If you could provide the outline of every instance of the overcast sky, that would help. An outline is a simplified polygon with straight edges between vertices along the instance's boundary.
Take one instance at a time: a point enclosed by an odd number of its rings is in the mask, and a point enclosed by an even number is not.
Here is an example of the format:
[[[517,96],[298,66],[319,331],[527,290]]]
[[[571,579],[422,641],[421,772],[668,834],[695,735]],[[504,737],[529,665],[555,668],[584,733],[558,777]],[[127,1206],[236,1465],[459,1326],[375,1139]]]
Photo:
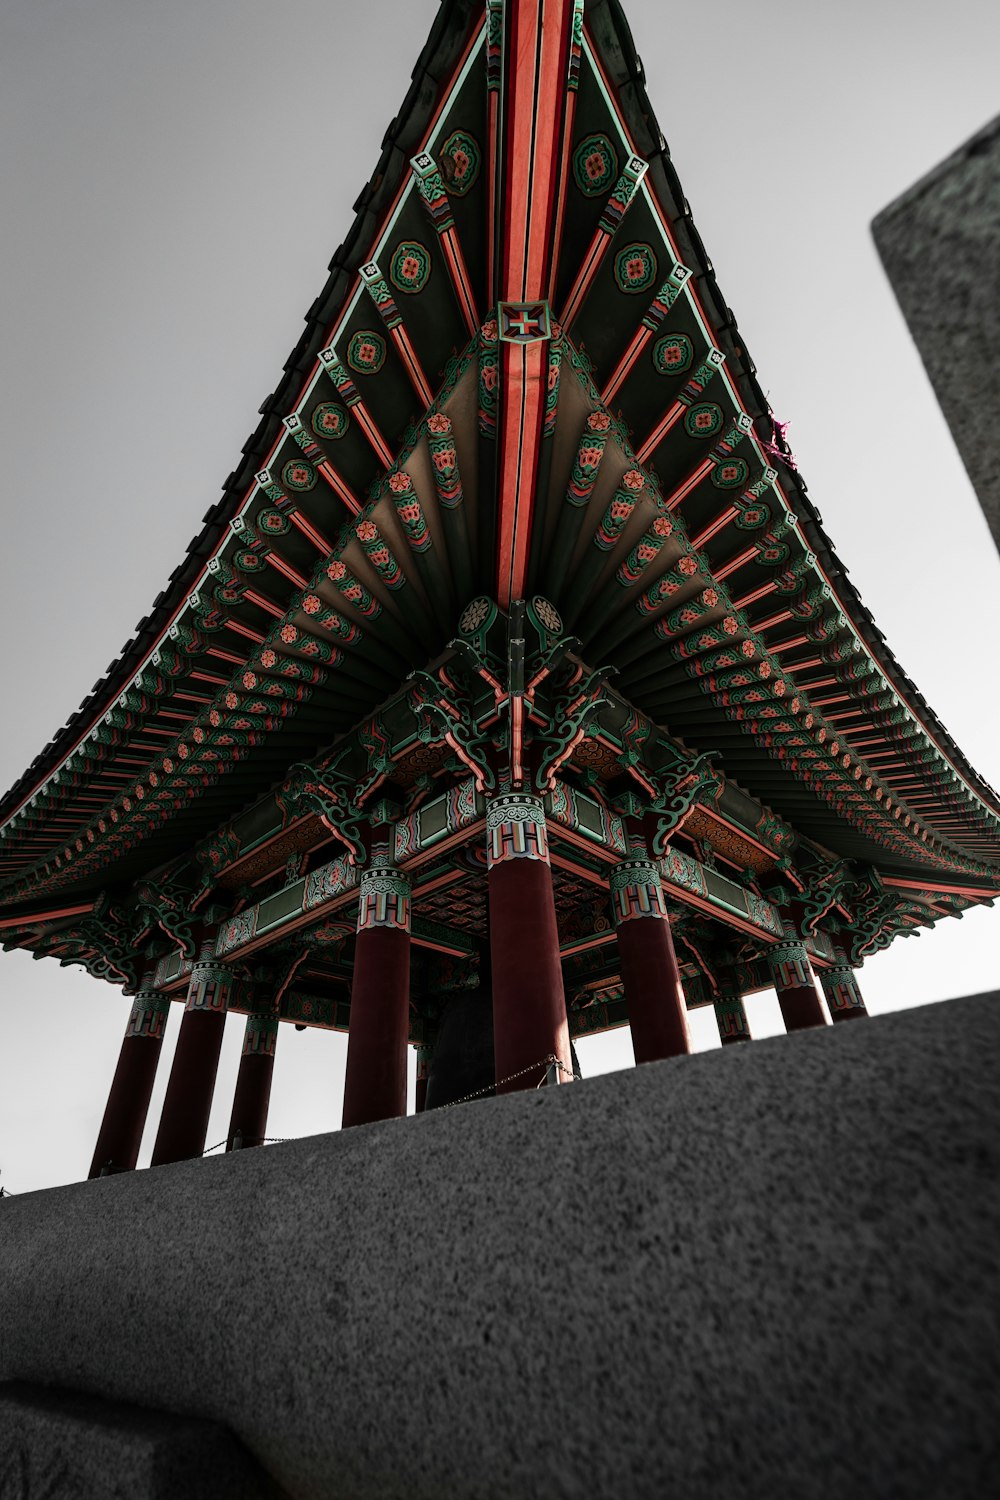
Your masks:
[[[0,426],[4,456],[0,582],[4,732],[0,747],[0,790],[10,785],[93,687],[165,583],[236,461],[352,218],[351,205],[371,172],[437,8],[430,0],[366,0],[365,5],[290,0],[5,0],[0,9]],[[870,218],[997,112],[1000,10],[992,0],[864,0],[727,0],[710,9],[636,0],[626,6],[652,99],[716,273],[835,546],[897,656],[980,772],[1000,784],[1000,739],[992,657],[1000,561],[870,241]],[[14,1193],[85,1176],[130,1003],[80,970],[0,953],[0,1182]],[[997,987],[1000,909],[974,912],[875,957],[860,976],[872,1012]],[[336,1128],[343,1083],[343,1038],[281,1028],[270,1127],[277,1136]],[[225,1135],[244,1023],[230,1019],[208,1143]],[[632,1060],[626,1034],[581,1046],[585,1074]],[[755,1035],[780,1029],[773,996],[749,1002]],[[154,1125],[181,1009],[174,1005],[151,1114]],[[710,1012],[694,1017],[698,1045],[716,1041]]]

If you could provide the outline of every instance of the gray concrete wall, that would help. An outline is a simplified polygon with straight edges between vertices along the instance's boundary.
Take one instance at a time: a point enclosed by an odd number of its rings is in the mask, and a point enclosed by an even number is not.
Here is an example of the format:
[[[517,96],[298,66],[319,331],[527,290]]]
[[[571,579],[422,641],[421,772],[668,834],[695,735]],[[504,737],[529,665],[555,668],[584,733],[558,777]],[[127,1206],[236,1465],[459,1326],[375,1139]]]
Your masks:
[[[876,245],[998,547],[1000,540],[1000,353],[1000,116],[878,215],[871,226]]]
[[[280,1491],[265,1477],[231,1433],[219,1424],[168,1415],[101,1399],[12,1384],[0,1386],[0,1500],[281,1500]]]
[[[509,1096],[403,1121],[6,1200],[0,1206],[0,1377],[52,1383],[226,1422],[291,1495],[369,1497],[708,1497],[981,1500],[1000,1458],[996,1404],[1000,1358],[998,1318],[1000,997],[994,995],[677,1060],[534,1094]]]

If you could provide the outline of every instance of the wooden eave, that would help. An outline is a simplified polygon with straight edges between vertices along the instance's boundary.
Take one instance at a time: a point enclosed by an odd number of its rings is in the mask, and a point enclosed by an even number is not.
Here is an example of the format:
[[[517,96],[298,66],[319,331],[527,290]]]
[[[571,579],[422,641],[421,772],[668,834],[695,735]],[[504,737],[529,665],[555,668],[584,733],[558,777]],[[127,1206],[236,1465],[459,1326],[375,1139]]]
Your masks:
[[[153,611],[84,705],[0,803],[0,895],[7,904],[127,882],[176,858],[282,779],[287,767],[344,734],[448,642],[457,610],[475,592],[497,594],[507,523],[494,492],[507,438],[491,431],[481,398],[482,368],[493,356],[485,239],[491,189],[485,160],[470,191],[447,195],[468,277],[463,284],[428,221],[408,163],[456,128],[468,131],[485,154],[488,125],[482,8],[468,0],[445,0],[354,223],[239,466]],[[578,194],[568,169],[561,180],[566,222],[552,281],[560,398],[538,452],[538,499],[529,536],[519,539],[526,592],[549,592],[593,661],[613,661],[622,693],[693,749],[719,751],[726,774],[824,848],[901,874],[934,871],[985,893],[1000,884],[1000,806],[895,662],[832,549],[800,476],[785,455],[738,330],[717,286],[648,100],[623,14],[614,0],[588,5],[574,145],[589,130],[611,142],[616,171],[636,152],[645,173],[592,281],[581,288],[581,248],[596,232],[608,195]],[[691,356],[678,374],[649,372],[650,349],[615,381],[648,303],[675,262],[690,272],[658,330],[686,338]],[[722,415],[714,440],[732,437],[732,462],[747,469],[736,489],[713,488],[724,459],[684,490],[708,450],[677,407],[693,375],[705,369],[701,396]],[[450,420],[466,493],[467,542],[458,542],[433,481],[427,407]],[[604,460],[570,531],[564,525],[566,485],[589,418],[606,422]],[[403,321],[380,321],[379,292],[400,239],[432,247],[426,287],[387,291]],[[658,516],[674,522],[670,541],[634,585],[615,585],[616,571]],[[431,551],[412,546],[385,476],[410,480],[431,532]],[[631,241],[651,251],[657,273],[642,296],[625,296],[615,259]],[[756,486],[771,515],[755,532],[718,517]],[[614,492],[632,507],[604,557],[593,555],[594,539]],[[330,441],[316,423],[324,404],[349,412],[347,432]],[[636,617],[636,600],[675,568],[677,586]],[[374,371],[344,363],[368,333],[377,334]],[[354,640],[316,625],[303,600],[314,596]],[[330,587],[320,577],[332,554],[354,583]],[[344,653],[333,666],[302,648],[309,640]],[[310,472],[308,489],[291,488],[296,464]],[[701,631],[721,638],[678,655]],[[569,582],[555,543],[573,553]],[[732,682],[748,663],[759,676],[755,682]],[[296,640],[279,645],[274,632],[291,626]],[[731,647],[743,658],[708,668]],[[691,622],[672,623],[688,605],[699,612]]]

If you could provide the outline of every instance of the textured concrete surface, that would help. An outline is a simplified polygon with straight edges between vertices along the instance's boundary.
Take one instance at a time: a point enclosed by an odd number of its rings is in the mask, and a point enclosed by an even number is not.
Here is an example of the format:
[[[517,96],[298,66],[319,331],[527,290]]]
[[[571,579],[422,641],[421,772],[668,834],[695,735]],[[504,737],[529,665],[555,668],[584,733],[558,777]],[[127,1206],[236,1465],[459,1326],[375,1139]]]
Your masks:
[[[996,420],[1000,405],[1000,116],[874,219],[872,229],[876,245],[998,546],[1000,542],[1000,428]]]
[[[464,1497],[678,1497],[980,1500],[1000,1459],[998,1284],[1000,1229],[1000,997],[994,995],[661,1063],[556,1089],[509,1096],[334,1135],[18,1197],[0,1204],[0,1377],[52,1382],[227,1422],[291,1495],[418,1500]]]
[[[232,1435],[216,1424],[150,1412],[132,1406],[12,1383],[0,1386],[0,1500],[180,1500],[280,1500],[280,1493]]]

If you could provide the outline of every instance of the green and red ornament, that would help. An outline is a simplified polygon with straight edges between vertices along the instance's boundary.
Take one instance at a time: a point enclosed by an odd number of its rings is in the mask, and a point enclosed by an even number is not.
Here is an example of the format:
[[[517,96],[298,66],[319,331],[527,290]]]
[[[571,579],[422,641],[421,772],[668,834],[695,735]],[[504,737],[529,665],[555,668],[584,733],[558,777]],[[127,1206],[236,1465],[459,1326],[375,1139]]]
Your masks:
[[[594,133],[584,138],[576,147],[573,157],[573,173],[578,188],[586,197],[600,197],[609,192],[618,175],[618,159],[613,146],[604,134]]]
[[[139,990],[135,996],[126,1029],[126,1037],[146,1037],[155,1040],[162,1040],[170,1007],[170,996],[151,990]]]
[[[440,148],[439,157],[446,180],[447,191],[451,196],[463,197],[469,192],[479,177],[482,161],[482,153],[478,142],[467,130],[454,130]]]
[[[310,421],[313,433],[319,438],[332,441],[338,441],[346,435],[349,427],[350,419],[347,410],[336,402],[322,402],[314,409]]]
[[[639,918],[668,919],[658,866],[652,859],[630,858],[613,867],[609,882],[612,910],[616,927]]]
[[[315,467],[305,459],[296,458],[289,460],[282,468],[282,481],[288,490],[296,492],[308,492],[315,488],[317,481],[317,475]]]
[[[692,341],[685,334],[668,334],[655,343],[652,353],[653,368],[661,375],[671,375],[683,373],[691,366],[694,351]]]
[[[365,376],[377,374],[384,365],[386,354],[386,344],[384,338],[373,330],[364,329],[355,333],[349,343],[346,356],[348,365],[357,373]]]
[[[646,291],[655,283],[657,271],[657,258],[651,246],[643,242],[636,242],[627,246],[615,256],[614,267],[615,278],[618,286],[624,293],[637,294]]]
[[[487,838],[486,845],[488,870],[509,860],[520,859],[536,860],[547,864],[549,859],[544,803],[542,799],[526,793],[512,792],[495,797],[487,804],[486,827]]]
[[[408,295],[419,293],[425,288],[429,280],[432,266],[430,253],[424,245],[416,241],[404,241],[397,246],[390,261],[390,280],[397,290]]]
[[[377,928],[390,928],[409,933],[410,928],[410,904],[411,888],[409,880],[393,865],[376,864],[362,872],[360,885],[357,929],[359,933]]]

